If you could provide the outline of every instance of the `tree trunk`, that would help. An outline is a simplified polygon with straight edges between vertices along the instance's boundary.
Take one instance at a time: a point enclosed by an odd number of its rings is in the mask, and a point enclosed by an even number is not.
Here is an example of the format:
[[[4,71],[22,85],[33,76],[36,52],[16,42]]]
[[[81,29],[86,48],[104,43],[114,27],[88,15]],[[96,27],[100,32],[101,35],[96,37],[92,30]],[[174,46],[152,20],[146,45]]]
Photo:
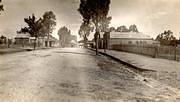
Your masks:
[[[96,55],[98,55],[98,44],[99,42],[97,37],[96,44]]]
[[[106,50],[107,44],[106,46],[107,42],[107,39],[104,37],[103,41],[104,51],[106,54]]]
[[[22,47],[24,47],[24,39],[22,37]]]
[[[49,47],[49,34],[48,32],[47,39],[47,47]]]
[[[36,48],[36,42],[37,38],[35,38],[34,41],[34,51]]]
[[[99,41],[98,28],[98,23],[95,23],[96,31],[95,35],[96,33],[95,38],[96,51],[96,55],[98,55],[98,49]]]
[[[177,56],[176,45],[174,48],[174,60],[177,60]]]

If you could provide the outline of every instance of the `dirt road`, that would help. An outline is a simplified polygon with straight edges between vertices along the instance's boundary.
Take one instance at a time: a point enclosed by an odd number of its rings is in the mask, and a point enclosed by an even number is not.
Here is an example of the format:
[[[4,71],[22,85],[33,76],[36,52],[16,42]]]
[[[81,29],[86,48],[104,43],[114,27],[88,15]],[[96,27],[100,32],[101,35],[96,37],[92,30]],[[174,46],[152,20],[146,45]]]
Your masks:
[[[179,102],[177,98],[178,93],[178,89],[168,86],[157,81],[151,78],[146,78],[141,75],[136,73],[132,71],[126,66],[113,61],[103,56],[96,56],[94,52],[86,49],[81,49],[75,48],[73,49],[56,49],[42,50],[31,52],[22,52],[13,54],[9,54],[0,56],[0,102]]]

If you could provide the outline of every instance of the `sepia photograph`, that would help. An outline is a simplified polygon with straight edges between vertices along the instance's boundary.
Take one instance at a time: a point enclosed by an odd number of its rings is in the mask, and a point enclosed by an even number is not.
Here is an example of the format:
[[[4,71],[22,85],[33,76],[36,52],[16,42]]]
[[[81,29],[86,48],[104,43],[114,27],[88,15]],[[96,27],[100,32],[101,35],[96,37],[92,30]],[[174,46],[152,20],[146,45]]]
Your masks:
[[[0,0],[0,102],[180,102],[180,0]]]

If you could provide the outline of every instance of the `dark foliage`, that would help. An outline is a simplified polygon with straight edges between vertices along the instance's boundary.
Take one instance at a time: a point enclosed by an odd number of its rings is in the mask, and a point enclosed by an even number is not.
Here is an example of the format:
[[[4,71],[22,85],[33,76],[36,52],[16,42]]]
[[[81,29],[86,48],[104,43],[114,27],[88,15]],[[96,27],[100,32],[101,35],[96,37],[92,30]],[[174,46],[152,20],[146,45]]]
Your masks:
[[[20,33],[28,33],[32,36],[30,37],[35,37],[36,38],[40,36],[39,33],[40,35],[40,30],[43,26],[42,23],[42,19],[41,18],[37,20],[36,19],[35,15],[33,14],[34,15],[27,17],[29,18],[24,18],[25,24],[26,22],[28,26],[23,28],[22,27],[20,31],[17,32]]]
[[[48,11],[44,13],[42,21],[44,27],[43,31],[44,29],[44,33],[46,33],[46,35],[51,34],[53,31],[56,25],[56,18],[55,14],[51,11]]]
[[[101,32],[108,32],[109,30],[109,25],[112,19],[112,17],[105,17],[102,19],[100,19],[99,26]]]
[[[135,25],[130,25],[129,30],[131,32],[139,32],[136,25],[134,24]]]
[[[90,21],[91,19],[92,21],[96,26],[97,27],[99,22],[101,22],[99,21],[107,17],[109,10],[110,0],[81,0],[81,2],[78,10],[81,15],[82,15],[83,19],[83,20],[85,23],[89,23]]]
[[[68,46],[71,42],[72,39],[70,38],[72,37],[71,32],[68,28],[64,26],[65,27],[61,27],[58,31],[59,38],[61,47],[68,47]]]
[[[126,26],[122,25],[124,26],[119,26],[116,30],[116,32],[129,32],[129,30]]]
[[[157,36],[156,39],[156,40],[161,42],[159,43],[162,45],[168,45],[175,46],[176,44],[176,39],[173,35],[173,32],[170,30],[166,30],[168,31],[165,31]]]
[[[0,4],[0,5],[0,11],[4,11],[4,10],[3,6],[4,5]],[[3,2],[1,1],[3,0],[0,0],[0,3]]]
[[[109,11],[110,0],[80,0],[79,10],[78,8],[78,10],[82,17],[83,17],[83,21],[86,25],[86,23],[89,24],[91,22],[93,22],[95,26],[96,32],[94,35],[94,37],[96,45],[96,54],[98,54],[98,46],[100,34],[99,35],[100,29],[100,22],[104,20],[107,20],[107,16]]]
[[[88,36],[89,36],[92,31],[93,33],[94,27],[90,24],[88,24],[83,22],[80,27],[78,34],[79,34],[81,39],[82,37],[84,41],[88,41]]]

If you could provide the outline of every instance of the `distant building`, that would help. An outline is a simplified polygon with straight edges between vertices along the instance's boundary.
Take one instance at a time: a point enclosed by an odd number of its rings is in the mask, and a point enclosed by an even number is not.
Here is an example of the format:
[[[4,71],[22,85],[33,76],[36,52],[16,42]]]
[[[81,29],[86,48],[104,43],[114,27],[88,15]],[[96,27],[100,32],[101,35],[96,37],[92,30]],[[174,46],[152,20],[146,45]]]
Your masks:
[[[154,40],[153,39],[153,38],[140,32],[111,32],[107,34],[107,40],[108,48],[112,49],[110,48],[114,45],[148,45],[157,44],[158,42]],[[103,41],[102,43],[101,41],[101,47],[102,45]],[[102,36],[102,34],[100,35]],[[102,37],[100,38],[102,39]],[[104,41],[104,38],[103,39]]]
[[[29,45],[30,43],[30,34],[26,33],[27,34],[18,34],[16,35],[14,44],[17,45],[22,45],[23,47]]]
[[[15,38],[15,43],[16,45],[29,46],[33,46],[35,39],[34,37],[30,37],[30,34],[26,33],[27,34],[17,34]],[[49,36],[49,40],[48,39],[47,41],[47,37],[42,38],[44,37],[39,37],[36,42],[38,47],[45,47],[46,46],[47,47],[48,40],[49,42],[49,46],[52,47],[57,46],[58,42],[58,39],[57,39],[51,35]]]
[[[67,35],[63,34],[65,35],[59,37],[59,47],[77,47],[77,36],[76,35],[66,34]]]
[[[70,44],[71,42],[71,47],[77,47],[77,36],[75,35],[71,35],[71,40]]]
[[[180,47],[180,39],[176,41],[177,47]]]
[[[76,43],[77,41],[77,36],[75,35],[71,35],[71,40],[75,41]]]
[[[46,38],[45,39],[45,45],[47,48],[48,40],[49,42],[49,47],[53,47],[58,46],[59,40],[51,35],[49,36],[49,40]]]
[[[92,41],[88,40],[88,41],[87,41],[82,40],[78,41],[78,46],[81,48],[87,47],[85,48],[90,47],[91,47],[91,48],[95,46],[95,44],[94,40],[90,40]]]

